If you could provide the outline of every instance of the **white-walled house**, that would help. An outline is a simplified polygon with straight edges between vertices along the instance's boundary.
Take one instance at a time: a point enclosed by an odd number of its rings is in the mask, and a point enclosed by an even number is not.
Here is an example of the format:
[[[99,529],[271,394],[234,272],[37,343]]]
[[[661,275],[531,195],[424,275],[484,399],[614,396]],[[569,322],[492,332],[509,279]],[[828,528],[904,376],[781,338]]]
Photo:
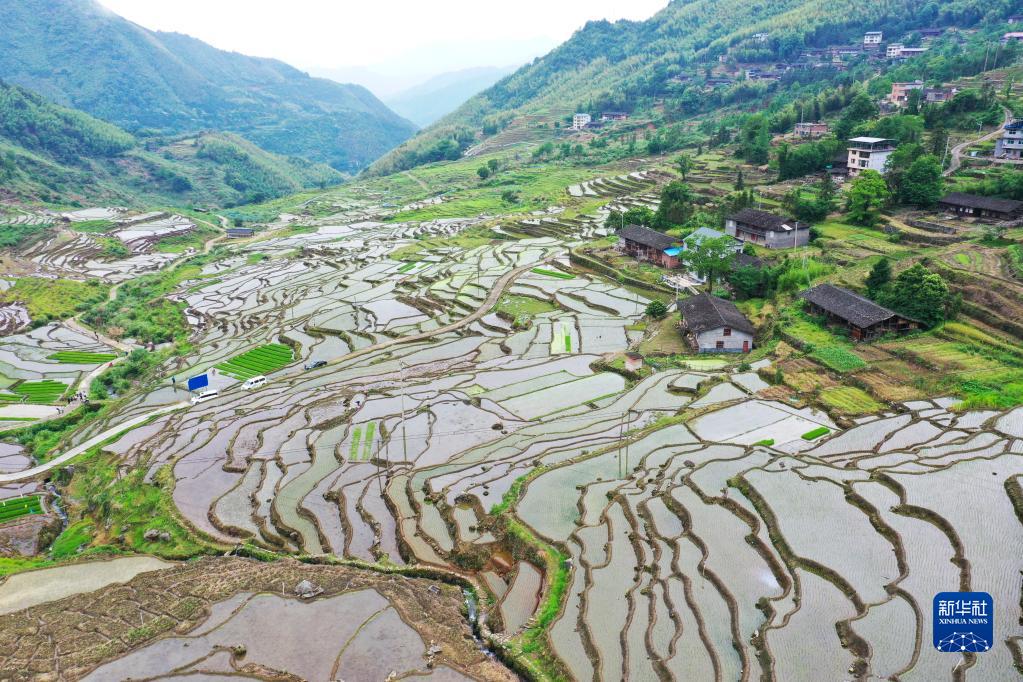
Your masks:
[[[883,174],[885,170],[885,164],[888,158],[895,150],[894,141],[890,139],[870,137],[857,137],[849,140],[848,153],[848,168],[850,177],[855,177],[864,170],[871,169]]]
[[[580,130],[585,129],[588,124],[592,122],[592,116],[587,113],[576,113],[573,117],[573,123],[572,125],[573,129]]]
[[[748,353],[754,346],[754,327],[732,302],[704,293],[680,301],[678,307],[682,315],[681,330],[688,343],[699,353]]]

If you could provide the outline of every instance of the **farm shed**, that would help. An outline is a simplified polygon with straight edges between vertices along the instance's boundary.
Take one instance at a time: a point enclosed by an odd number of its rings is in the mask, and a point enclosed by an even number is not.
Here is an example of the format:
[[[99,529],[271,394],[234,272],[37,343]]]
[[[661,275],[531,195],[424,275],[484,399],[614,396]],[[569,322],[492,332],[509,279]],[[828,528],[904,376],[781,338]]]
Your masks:
[[[1020,201],[953,192],[939,200],[939,208],[957,215],[982,219],[999,220],[1011,220],[1023,217],[1023,202]]]
[[[872,339],[887,333],[903,333],[921,328],[920,322],[901,315],[849,290],[829,284],[822,284],[800,293],[800,297],[807,301],[809,312],[814,315],[824,316],[830,321],[847,327],[853,340],[859,341]]]
[[[252,237],[255,232],[253,228],[237,227],[232,227],[227,229],[227,236],[230,238],[245,238]]]
[[[679,309],[682,315],[681,330],[688,343],[699,353],[722,352],[745,353],[752,350],[755,330],[753,326],[732,302],[704,293],[679,301]]]

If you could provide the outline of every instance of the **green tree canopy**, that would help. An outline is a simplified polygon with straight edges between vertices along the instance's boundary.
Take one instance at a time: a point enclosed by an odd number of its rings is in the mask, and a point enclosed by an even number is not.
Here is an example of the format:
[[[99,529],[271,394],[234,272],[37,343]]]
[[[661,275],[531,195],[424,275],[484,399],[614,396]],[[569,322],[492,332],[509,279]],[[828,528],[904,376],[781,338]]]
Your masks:
[[[888,258],[883,257],[875,263],[865,281],[865,284],[867,288],[868,296],[873,297],[884,287],[891,281],[892,273],[891,264]]]
[[[925,208],[933,207],[944,194],[944,183],[941,166],[938,158],[932,155],[924,155],[912,162],[905,174],[900,196],[902,202]]]
[[[946,283],[941,276],[928,270],[921,263],[917,263],[901,273],[891,282],[877,292],[876,299],[879,303],[909,317],[919,320],[930,327],[944,321],[952,311],[954,300]]]
[[[689,185],[679,181],[672,181],[662,188],[659,206],[655,216],[654,225],[659,229],[663,230],[675,226],[685,225],[695,212],[694,195]]]
[[[885,207],[891,198],[890,192],[882,176],[875,170],[868,169],[863,171],[853,181],[848,192],[846,210],[849,219],[855,223],[867,226],[875,226],[879,220],[881,209]]]
[[[731,237],[726,235],[721,237],[712,238],[695,236],[686,241],[686,247],[680,254],[680,260],[692,271],[707,279],[708,291],[713,291],[714,283],[733,269],[736,254],[735,249],[735,240]]]

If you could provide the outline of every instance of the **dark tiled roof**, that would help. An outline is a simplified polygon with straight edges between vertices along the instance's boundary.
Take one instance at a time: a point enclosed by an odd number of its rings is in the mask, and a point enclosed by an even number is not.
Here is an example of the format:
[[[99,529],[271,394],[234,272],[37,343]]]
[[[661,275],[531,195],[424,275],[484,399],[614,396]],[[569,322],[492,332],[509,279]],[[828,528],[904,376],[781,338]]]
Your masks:
[[[879,305],[860,295],[846,289],[829,284],[822,284],[800,293],[800,297],[836,316],[860,328],[866,328],[887,320],[896,315],[895,312]]]
[[[726,327],[751,334],[755,333],[752,325],[733,303],[711,295],[704,293],[680,301],[679,308],[686,325],[691,330],[696,333]]]
[[[747,267],[751,267],[759,269],[764,266],[764,261],[758,257],[740,252],[735,255],[734,264],[734,268]]]
[[[677,243],[677,240],[667,235],[645,227],[637,225],[628,225],[619,231],[619,238],[625,240],[637,243],[641,245],[660,250],[670,248]]]
[[[794,220],[765,211],[750,208],[746,208],[729,217],[730,219],[742,224],[756,228],[763,231],[784,231],[786,225],[790,228],[803,229],[808,227]]]
[[[986,210],[1009,213],[1023,209],[1023,202],[1014,200],[1004,199],[961,193],[957,192],[953,192],[942,198],[939,203]]]

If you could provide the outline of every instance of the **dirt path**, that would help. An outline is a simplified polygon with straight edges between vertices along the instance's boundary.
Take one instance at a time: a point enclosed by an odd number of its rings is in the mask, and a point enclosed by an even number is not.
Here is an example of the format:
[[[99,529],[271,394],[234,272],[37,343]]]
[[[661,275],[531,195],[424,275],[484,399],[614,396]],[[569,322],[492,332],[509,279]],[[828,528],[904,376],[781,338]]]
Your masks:
[[[426,192],[430,192],[430,187],[423,181],[419,178],[414,175],[409,171],[405,171],[402,173],[415,182]]]
[[[993,139],[1001,135],[1005,126],[1013,120],[1012,112],[1008,108],[1004,108],[1004,119],[1001,125],[997,129],[978,138],[968,140],[957,145],[951,149],[952,158],[949,167],[944,172],[944,176],[950,176],[961,167],[963,151],[970,146]]]

